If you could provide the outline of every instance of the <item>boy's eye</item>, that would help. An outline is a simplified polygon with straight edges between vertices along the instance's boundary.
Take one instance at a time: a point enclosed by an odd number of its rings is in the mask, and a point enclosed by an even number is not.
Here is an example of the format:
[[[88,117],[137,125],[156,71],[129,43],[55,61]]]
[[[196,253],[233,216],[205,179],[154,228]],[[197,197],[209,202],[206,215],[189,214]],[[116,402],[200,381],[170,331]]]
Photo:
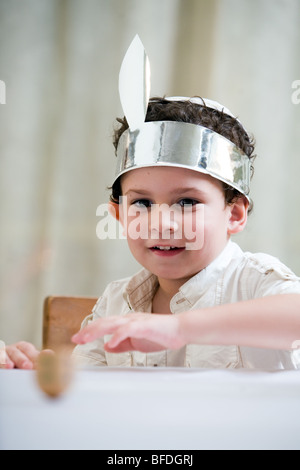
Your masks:
[[[176,203],[182,207],[189,206],[193,206],[200,203],[198,202],[200,201],[198,201],[194,199],[188,198],[184,198],[177,202],[179,203]]]
[[[191,198],[182,198],[184,199],[180,199],[177,203],[181,208],[186,207],[191,207],[201,203],[199,201]],[[137,207],[150,208],[151,208],[153,204],[151,200],[145,199],[136,199],[138,200],[134,200],[131,204]]]
[[[140,200],[136,200],[132,202],[132,204],[138,207],[143,207],[150,208],[152,204],[153,203],[149,200],[145,199],[138,199]]]

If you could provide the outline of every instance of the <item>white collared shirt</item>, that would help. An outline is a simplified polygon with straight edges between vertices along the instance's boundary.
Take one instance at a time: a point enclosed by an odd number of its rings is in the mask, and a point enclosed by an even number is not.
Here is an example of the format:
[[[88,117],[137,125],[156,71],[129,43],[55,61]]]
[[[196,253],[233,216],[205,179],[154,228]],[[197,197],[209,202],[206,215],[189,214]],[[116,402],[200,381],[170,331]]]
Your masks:
[[[269,255],[244,253],[237,244],[230,241],[220,256],[207,267],[183,285],[172,299],[170,305],[172,314],[178,314],[190,310],[205,308],[279,294],[296,293],[300,294],[300,279],[277,259]],[[154,353],[129,352],[118,354],[104,352],[104,343],[110,337],[105,337],[88,344],[77,346],[74,351],[74,355],[79,364],[85,365],[131,367],[131,366],[221,368],[252,368],[264,370],[300,369],[300,356],[299,351],[286,351],[234,346],[214,346],[188,345],[181,349],[175,351],[171,350]],[[109,285],[94,307],[93,313],[84,320],[82,327],[99,318],[115,315],[127,315],[133,311],[151,313],[152,309],[152,300],[158,285],[157,277],[144,269],[133,277],[113,282]]]

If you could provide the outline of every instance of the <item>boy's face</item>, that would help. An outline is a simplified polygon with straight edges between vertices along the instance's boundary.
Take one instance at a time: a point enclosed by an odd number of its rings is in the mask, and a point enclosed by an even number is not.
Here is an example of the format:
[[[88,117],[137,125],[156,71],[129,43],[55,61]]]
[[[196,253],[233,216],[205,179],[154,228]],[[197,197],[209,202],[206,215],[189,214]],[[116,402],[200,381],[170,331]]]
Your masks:
[[[192,170],[170,167],[152,167],[133,170],[123,175],[121,183],[123,199],[120,208],[120,221],[124,226],[130,250],[137,261],[143,266],[159,278],[177,281],[185,282],[210,264],[222,251],[225,247],[231,234],[242,230],[240,218],[244,216],[243,227],[246,223],[247,211],[247,202],[243,199],[238,203],[229,206],[225,204],[223,187],[221,182],[208,175],[198,173]]]

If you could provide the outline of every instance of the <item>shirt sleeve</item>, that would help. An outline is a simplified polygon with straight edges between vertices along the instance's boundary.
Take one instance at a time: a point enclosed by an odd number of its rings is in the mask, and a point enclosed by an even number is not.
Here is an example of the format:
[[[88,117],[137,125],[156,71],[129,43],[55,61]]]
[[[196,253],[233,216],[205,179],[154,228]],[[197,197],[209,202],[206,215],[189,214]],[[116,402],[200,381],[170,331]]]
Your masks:
[[[275,258],[266,256],[253,262],[249,274],[249,279],[252,286],[253,292],[252,291],[253,298],[258,298],[281,294],[300,294],[300,278],[295,274],[285,265]]]
[[[75,360],[76,365],[81,366],[107,366],[107,363],[104,348],[104,338],[100,338],[92,342],[82,345],[77,345],[73,351],[73,356]],[[92,314],[85,318],[81,325],[81,329],[82,329],[97,319],[105,316],[106,306],[106,298],[101,296],[93,309]]]

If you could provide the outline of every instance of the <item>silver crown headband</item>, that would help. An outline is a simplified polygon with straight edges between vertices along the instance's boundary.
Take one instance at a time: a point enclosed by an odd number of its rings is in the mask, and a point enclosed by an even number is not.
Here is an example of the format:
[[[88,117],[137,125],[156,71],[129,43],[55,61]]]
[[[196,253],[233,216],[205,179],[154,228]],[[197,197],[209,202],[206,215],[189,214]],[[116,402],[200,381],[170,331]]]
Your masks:
[[[145,167],[167,166],[184,168],[210,175],[236,189],[249,199],[250,183],[250,161],[246,154],[232,142],[219,134],[202,126],[193,124],[174,121],[163,121],[145,122],[150,95],[150,70],[149,61],[143,45],[138,36],[136,36],[130,46],[125,56],[120,70],[119,85],[121,104],[128,123],[129,127],[121,136],[117,150],[117,164],[115,176],[115,181],[123,174],[134,169]],[[232,113],[220,104],[214,101],[195,98],[177,97],[170,97],[165,100],[174,101],[189,100],[198,104],[221,111],[233,117]]]

